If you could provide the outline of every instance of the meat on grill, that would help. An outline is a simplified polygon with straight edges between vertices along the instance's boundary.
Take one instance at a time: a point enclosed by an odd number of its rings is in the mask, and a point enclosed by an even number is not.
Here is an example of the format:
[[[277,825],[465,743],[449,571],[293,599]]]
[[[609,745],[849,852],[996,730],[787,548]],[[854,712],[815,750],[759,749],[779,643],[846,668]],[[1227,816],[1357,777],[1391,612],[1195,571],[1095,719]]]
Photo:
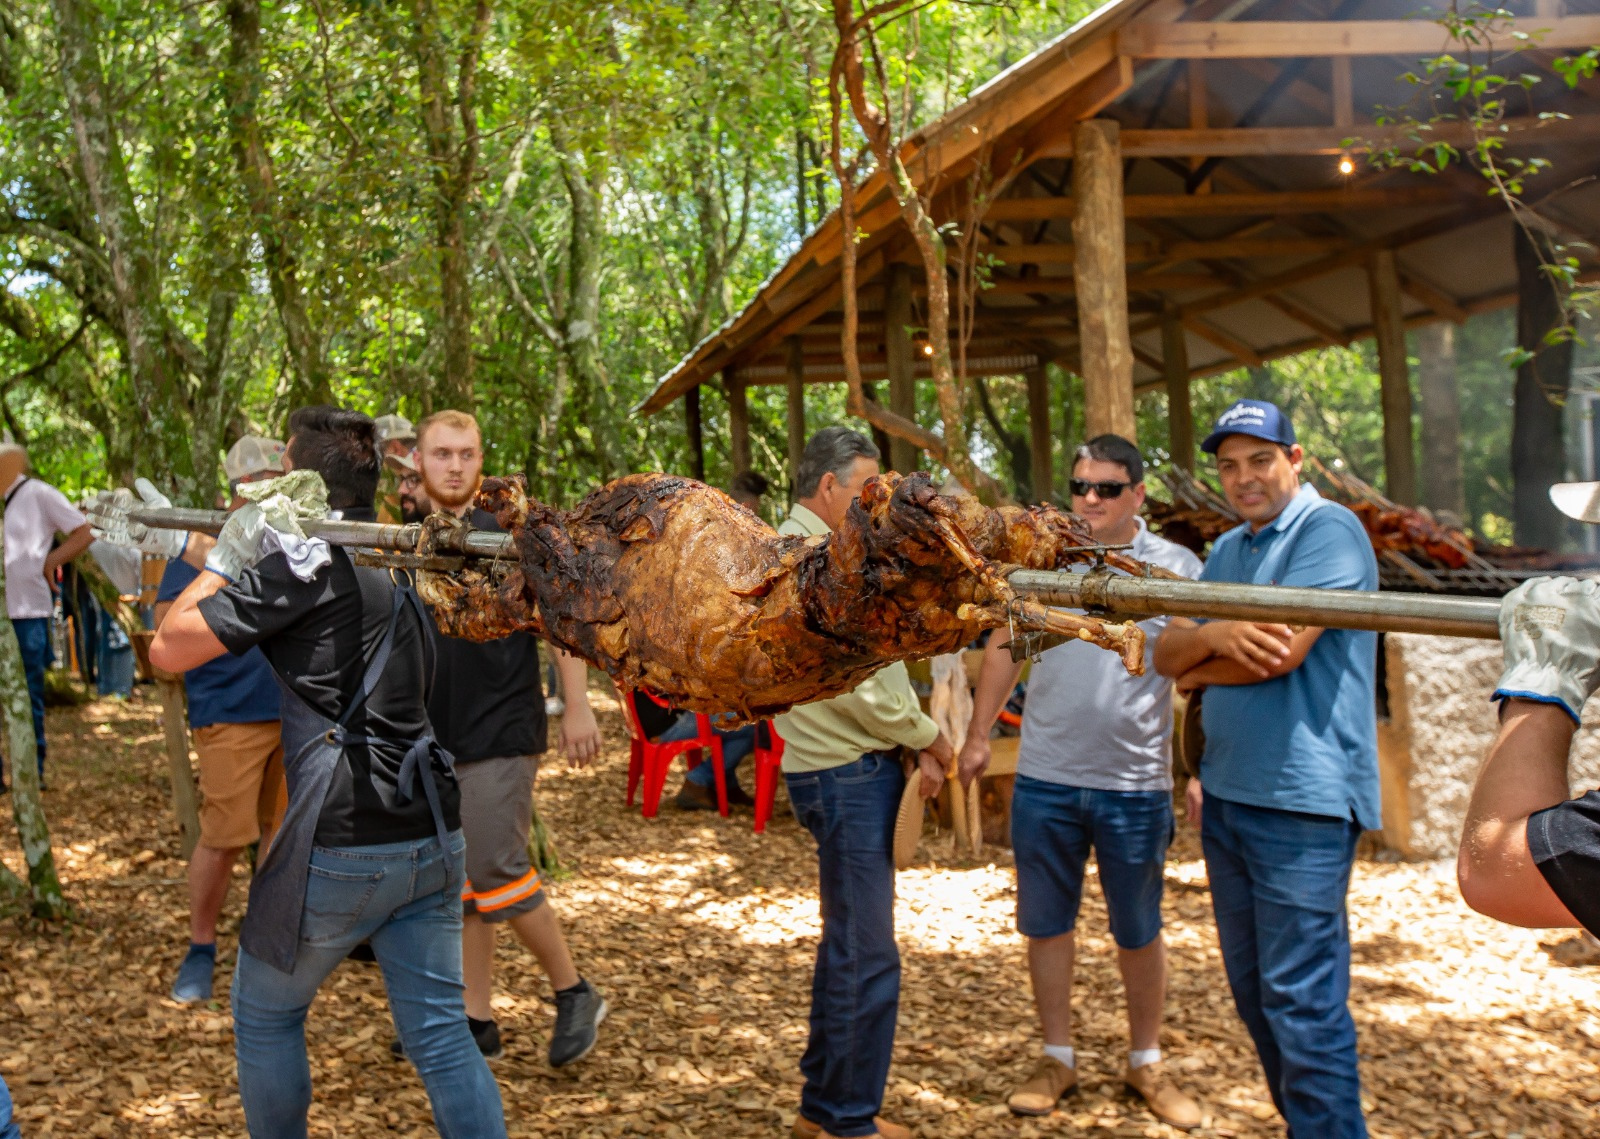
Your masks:
[[[1471,549],[1470,541],[1463,531],[1442,526],[1422,511],[1397,505],[1387,509],[1376,504],[1358,501],[1348,504],[1361,520],[1375,550],[1397,550],[1403,553],[1418,554],[1442,566],[1457,569],[1466,567]]]
[[[826,537],[781,537],[755,514],[702,482],[663,474],[634,474],[605,485],[566,511],[527,499],[522,479],[485,479],[478,501],[515,537],[518,562],[468,562],[464,570],[422,574],[419,585],[443,632],[478,641],[518,630],[530,630],[604,670],[624,689],[646,688],[682,708],[757,718],[845,692],[889,662],[960,650],[984,630],[1002,626],[1074,635],[1118,653],[1132,674],[1143,670],[1143,631],[1045,607],[1011,593],[1003,574],[1014,566],[1051,570],[1095,559],[1094,538],[1082,518],[1050,507],[985,507],[969,497],[940,495],[926,474],[889,474],[870,480],[836,532]],[[461,523],[436,515],[427,526],[421,553],[435,549],[440,531]],[[1144,564],[1112,552],[1105,561],[1130,573],[1152,572]]]

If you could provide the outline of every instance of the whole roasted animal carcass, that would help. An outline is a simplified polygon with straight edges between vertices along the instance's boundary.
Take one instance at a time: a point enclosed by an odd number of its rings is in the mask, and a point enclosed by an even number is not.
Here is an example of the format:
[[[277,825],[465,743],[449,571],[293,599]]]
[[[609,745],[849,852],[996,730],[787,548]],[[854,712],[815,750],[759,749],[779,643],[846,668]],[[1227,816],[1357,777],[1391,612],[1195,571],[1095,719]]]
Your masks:
[[[482,641],[520,630],[532,631],[604,670],[624,689],[646,688],[682,708],[757,718],[848,691],[889,662],[960,650],[985,629],[1002,626],[1075,635],[1118,653],[1131,673],[1143,671],[1143,631],[1046,607],[1013,594],[1003,576],[1013,566],[1050,570],[1101,556],[1083,519],[1053,508],[985,507],[970,497],[940,495],[924,473],[870,479],[836,532],[826,537],[781,537],[754,513],[704,483],[665,474],[637,474],[611,482],[565,511],[527,499],[522,479],[486,479],[477,500],[516,538],[517,562],[470,562],[460,571],[421,574],[418,585],[444,633]],[[422,553],[429,553],[456,520],[436,515],[427,526]],[[1146,565],[1112,551],[1105,561],[1129,572],[1148,572]]]

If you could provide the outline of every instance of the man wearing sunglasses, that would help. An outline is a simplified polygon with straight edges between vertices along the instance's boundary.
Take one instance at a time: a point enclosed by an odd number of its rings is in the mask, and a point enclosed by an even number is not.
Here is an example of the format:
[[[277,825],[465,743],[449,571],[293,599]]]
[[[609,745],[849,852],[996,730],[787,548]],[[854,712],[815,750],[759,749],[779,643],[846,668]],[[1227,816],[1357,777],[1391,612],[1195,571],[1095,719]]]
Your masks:
[[[1190,783],[1190,812],[1199,822],[1223,958],[1237,1009],[1253,1038],[1273,1098],[1293,1137],[1353,1139],[1367,1135],[1361,1104],[1355,1027],[1349,1012],[1350,950],[1345,898],[1358,835],[1380,826],[1375,707],[1376,633],[1174,618],[1154,646],[1154,666],[1184,691],[1204,689],[1202,778]],[[1356,515],[1300,482],[1303,453],[1287,415],[1266,401],[1239,400],[1220,417],[1201,449],[1214,455],[1224,496],[1246,521],[1215,540],[1202,580],[1374,591],[1379,573],[1370,543]]]
[[[1076,922],[1088,855],[1094,849],[1127,998],[1131,1045],[1124,1080],[1162,1121],[1187,1130],[1202,1122],[1200,1106],[1165,1075],[1159,1042],[1166,988],[1166,961],[1161,914],[1165,858],[1174,830],[1171,763],[1172,682],[1148,667],[1143,677],[1130,677],[1116,655],[1074,640],[1046,651],[1032,667],[1024,712],[1011,824],[1017,875],[1017,926],[1027,940],[1029,968],[1043,1033],[1043,1054],[1033,1075],[1009,1098],[1010,1109],[1018,1115],[1048,1115],[1077,1082],[1071,1011]],[[1194,553],[1150,533],[1137,513],[1145,500],[1142,455],[1129,440],[1107,433],[1078,448],[1071,481],[1072,509],[1086,518],[1098,542],[1131,546],[1133,556],[1194,578],[1202,568]],[[990,763],[989,731],[1023,669],[1011,660],[1007,630],[991,633],[974,696],[974,713],[960,757],[960,777],[969,787]],[[1157,618],[1141,623],[1151,644],[1167,622]]]

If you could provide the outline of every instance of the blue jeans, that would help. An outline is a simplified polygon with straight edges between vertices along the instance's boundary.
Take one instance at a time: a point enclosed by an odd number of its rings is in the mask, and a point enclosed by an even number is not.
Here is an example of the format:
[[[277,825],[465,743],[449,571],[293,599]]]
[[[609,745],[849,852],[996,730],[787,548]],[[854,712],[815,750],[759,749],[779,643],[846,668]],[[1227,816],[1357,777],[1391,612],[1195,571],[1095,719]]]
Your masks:
[[[799,1114],[837,1137],[873,1135],[892,1057],[900,983],[900,960],[894,934],[894,869],[891,841],[905,777],[893,754],[873,752],[848,765],[817,772],[784,773],[794,815],[817,840],[822,928],[814,969],[808,1043],[799,1065],[805,1080]]]
[[[1252,1037],[1272,1095],[1293,1139],[1359,1139],[1368,1135],[1361,1106],[1356,1030],[1349,1011],[1350,943],[1345,901],[1359,828],[1355,821],[1244,805],[1205,792],[1202,815],[1202,840],[1223,958],[1237,1009]]]
[[[1011,831],[1017,879],[1017,929],[1028,938],[1052,938],[1074,930],[1078,914],[1088,856],[1093,846],[1113,937],[1120,948],[1137,951],[1154,941],[1163,928],[1161,911],[1166,855],[1175,831],[1171,794],[1165,791],[1115,791],[1070,786],[1017,775],[1011,807]]]
[[[724,773],[730,779],[741,761],[754,751],[756,726],[752,723],[725,731],[715,727],[715,717],[713,717],[713,731],[722,740]],[[696,736],[698,730],[696,714],[685,712],[657,741],[662,743],[689,740]],[[715,770],[707,754],[705,760],[686,774],[686,781],[710,789],[715,787]]]
[[[9,1090],[2,1077],[0,1077],[0,1139],[21,1139],[20,1129],[14,1121],[13,1114],[13,1105]]]
[[[443,1139],[504,1139],[506,1132],[499,1090],[469,1030],[464,1006],[461,957],[462,913],[459,891],[445,892],[447,866],[436,838],[384,845],[314,849],[294,973],[284,974],[240,949],[232,990],[240,1094],[251,1139],[300,1139],[306,1135],[311,1083],[304,1028],[307,1011],[323,981],[358,943],[368,939],[383,973],[391,1011],[405,1049],[424,1082]],[[459,883],[465,843],[459,830],[452,834],[450,854]]]
[[[11,619],[19,643],[30,700],[36,742],[38,770],[43,778],[46,753],[45,720],[45,673],[52,657],[50,638],[50,620],[46,618]]]

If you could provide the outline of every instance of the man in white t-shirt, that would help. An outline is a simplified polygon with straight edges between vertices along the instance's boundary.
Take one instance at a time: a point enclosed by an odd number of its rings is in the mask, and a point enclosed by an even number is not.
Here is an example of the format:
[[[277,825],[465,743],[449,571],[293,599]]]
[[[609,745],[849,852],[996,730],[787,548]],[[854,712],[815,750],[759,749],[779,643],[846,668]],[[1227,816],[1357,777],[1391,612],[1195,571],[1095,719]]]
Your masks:
[[[1129,676],[1116,654],[1074,640],[1046,651],[1032,667],[1024,711],[1011,825],[1017,880],[1017,925],[1028,941],[1029,968],[1045,1041],[1040,1067],[1008,1100],[1016,1115],[1047,1115],[1077,1084],[1071,1015],[1076,922],[1088,856],[1093,847],[1127,997],[1131,1047],[1124,1080],[1161,1121],[1183,1129],[1201,1123],[1199,1104],[1173,1084],[1162,1069],[1159,1037],[1167,986],[1161,912],[1165,858],[1174,830],[1171,763],[1172,683],[1147,663],[1143,677]],[[1071,475],[1072,505],[1103,544],[1130,544],[1132,556],[1194,578],[1203,567],[1194,553],[1150,533],[1137,513],[1145,500],[1142,456],[1132,442],[1108,433],[1079,446]],[[960,777],[968,786],[988,767],[990,730],[1022,671],[1010,658],[1008,631],[997,628],[988,643],[975,694],[973,716],[960,757]],[[1167,619],[1140,622],[1152,646]]]
[[[4,562],[7,609],[19,641],[31,703],[40,776],[43,782],[46,750],[44,700],[44,674],[50,659],[50,621],[54,607],[54,580],[57,569],[86,551],[93,540],[87,520],[58,489],[23,473],[27,463],[26,451],[14,443],[0,443],[0,485],[4,485]]]

